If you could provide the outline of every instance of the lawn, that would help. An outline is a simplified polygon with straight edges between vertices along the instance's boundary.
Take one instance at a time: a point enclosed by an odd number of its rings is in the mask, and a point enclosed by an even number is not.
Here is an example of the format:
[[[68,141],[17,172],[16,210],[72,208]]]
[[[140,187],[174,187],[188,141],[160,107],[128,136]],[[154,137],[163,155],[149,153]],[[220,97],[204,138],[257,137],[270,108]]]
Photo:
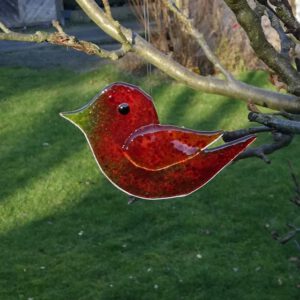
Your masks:
[[[247,110],[244,103],[216,96],[199,93],[157,75],[146,78],[131,76],[108,65],[99,71],[82,74],[77,74],[62,70],[37,70],[5,68],[0,69],[0,173],[0,300],[21,299],[48,300],[133,299],[201,299],[216,300],[221,299],[258,300],[283,299],[299,299],[300,272],[297,260],[299,253],[293,242],[283,246],[272,239],[270,232],[275,229],[281,234],[287,231],[285,224],[291,222],[300,225],[299,210],[288,201],[294,192],[287,161],[291,160],[297,172],[300,165],[299,151],[300,143],[296,139],[291,146],[271,156],[272,164],[268,165],[257,159],[247,159],[231,165],[206,186],[189,197],[163,201],[139,201],[131,206],[127,204],[127,196],[112,186],[99,171],[82,133],[59,116],[59,112],[79,108],[106,85],[115,81],[125,81],[139,85],[152,94],[162,123],[178,125],[201,130],[234,129],[247,126]],[[268,85],[266,77],[262,72],[242,74],[244,80],[260,86]]]

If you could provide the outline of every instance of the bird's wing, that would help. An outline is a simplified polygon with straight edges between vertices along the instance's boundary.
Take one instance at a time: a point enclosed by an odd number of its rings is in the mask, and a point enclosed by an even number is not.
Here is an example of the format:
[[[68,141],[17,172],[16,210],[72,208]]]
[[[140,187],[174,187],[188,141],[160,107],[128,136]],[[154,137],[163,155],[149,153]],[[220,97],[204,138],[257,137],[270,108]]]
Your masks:
[[[190,159],[196,155],[220,137],[222,136],[222,131],[203,132],[167,125],[157,125],[156,124],[145,126],[140,128],[128,137],[123,147],[124,155],[136,166],[149,170],[160,170]]]

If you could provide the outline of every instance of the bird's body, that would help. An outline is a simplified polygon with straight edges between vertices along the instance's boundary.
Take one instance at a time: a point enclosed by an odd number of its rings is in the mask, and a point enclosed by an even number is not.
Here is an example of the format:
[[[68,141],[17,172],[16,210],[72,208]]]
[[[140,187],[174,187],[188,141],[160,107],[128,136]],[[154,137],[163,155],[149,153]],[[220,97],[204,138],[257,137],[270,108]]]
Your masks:
[[[168,125],[160,125],[154,105],[150,97],[135,86],[123,83],[115,83],[106,88],[94,98],[91,102],[81,109],[68,113],[62,113],[62,116],[69,120],[82,130],[86,137],[96,160],[103,173],[113,184],[126,193],[139,198],[150,199],[162,199],[185,196],[200,188],[211,179],[227,165],[254,140],[255,136],[249,136],[213,149],[206,149],[210,144],[222,136],[222,131],[201,132]]]

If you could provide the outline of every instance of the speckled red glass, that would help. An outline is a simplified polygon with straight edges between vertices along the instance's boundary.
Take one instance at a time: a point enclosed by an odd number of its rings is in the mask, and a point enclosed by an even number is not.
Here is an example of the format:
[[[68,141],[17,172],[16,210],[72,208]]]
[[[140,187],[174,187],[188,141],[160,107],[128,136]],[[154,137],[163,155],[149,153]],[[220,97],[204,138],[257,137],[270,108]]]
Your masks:
[[[136,197],[147,199],[162,199],[185,196],[200,188],[210,180],[227,165],[250,144],[255,140],[255,136],[248,136],[212,149],[206,149],[209,145],[222,136],[222,131],[203,132],[167,125],[160,125],[154,105],[150,97],[137,87],[124,83],[114,83],[106,88],[89,103],[81,109],[72,112],[62,113],[62,116],[69,120],[83,131],[87,139],[100,168],[106,177],[116,186],[123,191]]]

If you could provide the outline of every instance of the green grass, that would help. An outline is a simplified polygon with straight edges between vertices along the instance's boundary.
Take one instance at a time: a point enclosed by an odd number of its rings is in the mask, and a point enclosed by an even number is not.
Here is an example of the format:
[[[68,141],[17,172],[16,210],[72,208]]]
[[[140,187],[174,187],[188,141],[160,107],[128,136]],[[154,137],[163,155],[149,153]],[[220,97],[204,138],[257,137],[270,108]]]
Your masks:
[[[298,141],[272,156],[272,164],[268,165],[254,158],[233,164],[202,189],[187,198],[164,201],[140,201],[131,206],[127,206],[127,197],[111,185],[99,172],[81,132],[69,123],[59,117],[58,112],[80,107],[108,83],[121,80],[139,84],[152,94],[162,122],[204,130],[240,128],[247,125],[247,110],[244,103],[211,95],[198,93],[179,84],[173,83],[159,76],[137,79],[108,66],[99,71],[80,75],[61,70],[39,71],[24,69],[0,69],[0,173],[0,299],[53,299],[57,300],[106,299],[130,300],[151,299],[237,299],[242,300],[299,299],[299,267],[288,259],[300,255],[293,242],[283,246],[272,239],[269,231],[274,229],[283,234],[286,222],[300,222],[299,211],[288,201],[293,192],[287,161],[291,159],[297,172],[300,165]],[[267,84],[266,76],[259,72],[243,74],[243,80],[262,86]]]

